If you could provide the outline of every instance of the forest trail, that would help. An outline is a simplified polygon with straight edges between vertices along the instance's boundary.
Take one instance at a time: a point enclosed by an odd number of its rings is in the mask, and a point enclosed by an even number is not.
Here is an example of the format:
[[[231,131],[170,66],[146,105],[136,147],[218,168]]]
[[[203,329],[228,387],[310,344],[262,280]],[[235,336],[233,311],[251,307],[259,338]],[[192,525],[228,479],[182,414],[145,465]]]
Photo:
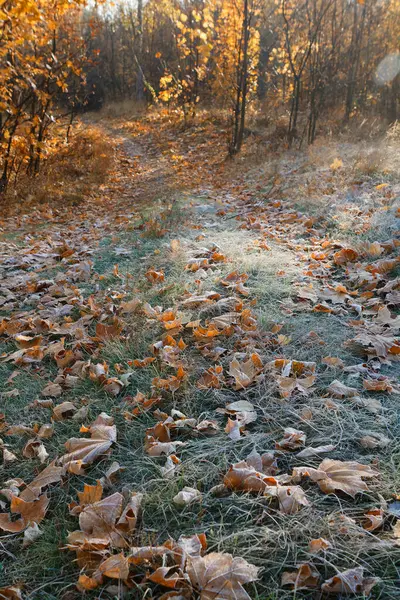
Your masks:
[[[325,221],[294,208],[277,186],[248,187],[239,172],[240,183],[205,175],[206,161],[194,167],[190,159],[198,150],[190,140],[188,157],[138,124],[133,130],[118,124],[103,130],[116,148],[116,169],[86,203],[67,211],[45,207],[4,220],[0,250],[0,329],[2,401],[3,481],[0,526],[8,533],[2,541],[5,557],[0,575],[0,586],[14,586],[25,598],[74,600],[86,589],[88,597],[142,598],[147,589],[157,599],[172,588],[188,599],[212,584],[194,573],[212,564],[223,588],[229,571],[233,597],[248,597],[272,600],[293,598],[293,588],[304,588],[304,598],[319,598],[320,590],[350,593],[362,599],[373,587],[376,598],[393,599],[398,595],[399,531],[394,525],[399,509],[400,419],[398,409],[399,302],[398,239],[370,239],[374,231],[353,237],[334,235]],[[395,181],[376,190],[383,198]]]

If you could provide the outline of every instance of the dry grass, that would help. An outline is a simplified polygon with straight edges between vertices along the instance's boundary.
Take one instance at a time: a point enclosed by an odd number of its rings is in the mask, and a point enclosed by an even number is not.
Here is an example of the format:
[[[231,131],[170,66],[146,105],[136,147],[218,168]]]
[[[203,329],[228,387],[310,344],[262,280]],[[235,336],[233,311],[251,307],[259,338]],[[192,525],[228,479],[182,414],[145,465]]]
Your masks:
[[[44,162],[38,176],[30,177],[23,173],[19,177],[15,185],[10,185],[6,199],[7,210],[25,212],[32,206],[49,204],[52,208],[76,206],[98,195],[99,188],[106,180],[115,163],[115,150],[111,142],[104,134],[104,130],[98,127],[80,122],[72,129],[69,144],[64,140],[65,130],[60,130],[58,135],[59,139],[56,148]]]

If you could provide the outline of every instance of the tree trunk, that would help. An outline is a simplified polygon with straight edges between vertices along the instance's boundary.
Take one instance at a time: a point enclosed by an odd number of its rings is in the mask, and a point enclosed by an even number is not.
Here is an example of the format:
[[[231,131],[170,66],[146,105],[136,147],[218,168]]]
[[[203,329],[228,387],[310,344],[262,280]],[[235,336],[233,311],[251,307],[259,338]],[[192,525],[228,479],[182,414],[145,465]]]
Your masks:
[[[143,0],[138,0],[138,7],[137,12],[138,20],[137,39],[138,43],[136,57],[137,55],[138,66],[136,84],[136,98],[139,103],[142,103],[144,100],[144,82],[142,66],[143,46]]]

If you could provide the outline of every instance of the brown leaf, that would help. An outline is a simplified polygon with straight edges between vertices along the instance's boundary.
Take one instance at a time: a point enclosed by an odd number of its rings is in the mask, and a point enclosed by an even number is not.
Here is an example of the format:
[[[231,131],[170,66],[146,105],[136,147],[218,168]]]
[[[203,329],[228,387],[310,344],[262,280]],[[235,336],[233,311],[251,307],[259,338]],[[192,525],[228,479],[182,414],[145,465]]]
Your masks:
[[[362,524],[363,528],[368,531],[374,531],[382,527],[384,523],[384,513],[383,509],[379,508],[375,508],[366,512],[364,516],[364,520]]]
[[[18,585],[13,586],[5,587],[0,588],[0,599],[21,600],[23,600],[22,591],[22,586]]]
[[[288,427],[284,431],[284,435],[283,439],[275,443],[275,448],[281,450],[296,450],[304,446],[306,440],[306,436],[304,432],[299,430]]]
[[[317,570],[313,566],[308,563],[305,563],[297,567],[296,571],[284,571],[282,574],[281,585],[286,587],[287,586],[294,590],[312,590],[318,587],[320,576]]]
[[[123,326],[121,322],[117,319],[114,319],[114,321],[111,325],[107,325],[102,323],[96,323],[96,337],[102,340],[112,339],[117,338],[120,336]]]
[[[282,573],[281,586],[288,586],[292,589],[296,590],[301,589],[316,589],[319,584],[320,576],[313,566],[308,563],[297,566],[297,570],[293,571],[286,571]]]
[[[194,488],[189,487],[185,486],[179,493],[174,496],[173,501],[176,505],[181,506],[186,506],[196,501],[201,501],[202,495],[200,491]]]
[[[363,379],[363,385],[364,389],[371,392],[381,392],[385,391],[389,393],[393,392],[394,389],[390,382],[387,378],[383,378],[379,379]]]
[[[254,352],[247,361],[240,362],[235,358],[232,360],[229,366],[229,373],[235,380],[235,390],[243,389],[255,382],[257,376],[262,372],[263,366],[259,356]]]
[[[129,559],[123,554],[121,553],[116,555],[112,555],[100,564],[94,576],[95,580],[97,576],[105,576],[109,578],[123,580],[127,580],[129,573]]]
[[[8,513],[0,513],[0,529],[10,532],[16,533],[21,531],[29,525],[33,523],[39,523],[44,519],[49,503],[49,498],[44,494],[37,499],[31,502],[28,502],[19,497],[15,496],[12,497],[10,509],[12,513],[20,514],[21,518],[15,521],[12,521]]]
[[[74,549],[78,548],[90,540],[101,540],[105,547],[111,543],[116,547],[127,547],[124,531],[117,531],[117,523],[123,512],[123,496],[119,493],[115,493],[99,501],[84,506],[79,515],[79,519],[80,531],[71,532],[68,537],[68,544],[70,548]],[[76,512],[77,508],[73,507],[73,512]]]
[[[61,480],[64,468],[55,466],[55,461],[53,461],[29,484],[27,486],[20,495],[20,498],[26,501],[32,501],[38,498],[44,489],[49,485],[53,483],[57,483]]]
[[[337,447],[333,445],[323,445],[325,446],[312,447],[308,447],[301,451],[295,456],[298,458],[305,458],[317,456],[320,454],[330,452],[332,451]]]
[[[80,467],[90,464],[100,457],[107,453],[111,446],[113,441],[109,439],[99,438],[90,439],[84,438],[72,438],[65,443],[67,454],[63,455],[59,460],[61,465],[64,465],[67,470],[73,473],[81,472]]]
[[[53,419],[56,421],[60,421],[67,418],[71,418],[72,416],[77,410],[75,406],[72,402],[67,401],[58,405],[53,408]]]
[[[224,478],[224,483],[227,488],[233,490],[256,492],[265,492],[268,487],[277,485],[278,483],[275,477],[270,476],[263,472],[258,471],[251,463],[250,459],[250,464],[246,461],[242,461],[231,466]]]
[[[225,431],[228,435],[228,436],[231,440],[236,441],[240,439],[241,435],[240,428],[241,430],[241,425],[239,421],[228,418],[228,419],[227,423],[225,427]]]
[[[336,398],[345,398],[354,397],[359,395],[359,391],[355,388],[349,387],[337,380],[334,380],[329,386],[326,390]]]
[[[345,265],[350,262],[354,262],[356,261],[358,257],[358,253],[354,250],[350,248],[342,248],[342,249],[334,254],[333,259],[336,265]]]
[[[160,567],[155,570],[148,578],[152,582],[165,587],[170,588],[175,588],[179,585],[185,584],[185,580],[181,571],[177,571],[176,565],[171,567]]]
[[[368,465],[363,465],[356,462],[344,462],[336,460],[326,459],[319,465],[318,469],[304,467],[294,468],[292,479],[296,482],[303,476],[309,477],[312,481],[316,482],[323,492],[329,494],[341,491],[353,497],[358,493],[368,490],[367,484],[362,479],[376,477],[377,473]]]
[[[26,458],[32,458],[36,457],[39,458],[41,463],[45,462],[49,455],[48,454],[43,443],[39,440],[31,439],[26,444],[23,449],[23,456]]]
[[[324,551],[332,547],[332,544],[327,540],[323,538],[316,538],[318,539],[314,539],[310,540],[309,545],[309,549],[310,553],[317,553],[322,550]]]
[[[37,434],[39,438],[46,439],[47,439],[51,438],[54,434],[54,426],[51,424],[42,424]]]
[[[390,439],[383,435],[377,432],[371,432],[371,433],[360,438],[360,444],[365,448],[372,449],[379,448],[377,447],[383,448],[387,447],[390,443]]]
[[[269,491],[270,495],[278,497],[279,507],[280,511],[285,514],[296,514],[301,508],[301,507],[310,505],[305,493],[300,486],[284,486],[278,485],[276,488],[272,487]]]
[[[49,383],[41,392],[43,396],[48,397],[58,397],[62,395],[62,390],[61,386],[57,383]]]
[[[187,573],[194,588],[199,591],[201,600],[213,600],[219,597],[225,600],[250,600],[250,597],[243,588],[243,584],[249,583],[257,580],[258,576],[258,568],[239,557],[234,558],[231,554],[213,552],[203,557],[189,557],[187,565]]]
[[[368,595],[378,580],[374,578],[364,578],[363,569],[362,567],[355,567],[357,568],[347,570],[336,575],[322,584],[321,588],[323,592],[327,593],[344,594]]]
[[[148,281],[153,285],[157,283],[162,282],[165,280],[165,276],[163,270],[157,271],[154,269],[149,269],[146,273],[145,275]]]
[[[333,368],[337,368],[341,369],[344,368],[344,361],[337,357],[325,356],[327,357],[322,358],[322,363],[327,365],[328,366]]]

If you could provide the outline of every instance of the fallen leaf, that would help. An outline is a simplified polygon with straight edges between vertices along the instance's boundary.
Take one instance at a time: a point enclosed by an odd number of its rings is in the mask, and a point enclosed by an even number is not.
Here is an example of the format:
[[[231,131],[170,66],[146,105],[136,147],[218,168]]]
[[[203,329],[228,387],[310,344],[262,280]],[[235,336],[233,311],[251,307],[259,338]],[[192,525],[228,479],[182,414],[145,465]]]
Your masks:
[[[41,463],[45,462],[49,455],[48,454],[43,443],[39,440],[33,439],[27,442],[23,449],[22,453],[25,458],[31,458],[38,457]]]
[[[359,391],[355,388],[349,387],[337,380],[335,380],[328,386],[327,391],[331,394],[336,398],[350,398],[359,395]]]
[[[36,500],[28,502],[19,497],[15,496],[12,497],[10,509],[11,513],[13,513],[21,515],[19,519],[15,521],[12,521],[9,513],[0,513],[0,529],[14,533],[20,532],[33,523],[39,523],[44,519],[49,503],[49,498],[44,494]]]
[[[323,492],[329,494],[341,491],[353,497],[358,493],[368,491],[367,485],[362,478],[371,478],[377,476],[377,472],[372,469],[369,465],[363,465],[356,462],[344,462],[336,460],[324,459],[317,469],[302,467],[294,468],[292,478],[296,483],[303,476],[307,476],[313,481],[317,483]]]
[[[275,443],[275,448],[281,450],[296,450],[304,446],[306,440],[306,436],[304,432],[293,428],[288,427],[284,431],[284,435],[283,439]]]
[[[344,368],[344,363],[340,358],[336,357],[327,356],[322,359],[322,363],[333,368],[337,368],[341,369]]]
[[[259,357],[256,353],[253,353],[249,359],[240,363],[236,358],[231,361],[229,367],[229,373],[235,380],[235,390],[243,389],[255,382],[256,378],[262,371],[263,367]]]
[[[370,510],[365,513],[362,525],[365,530],[370,531],[374,531],[382,527],[384,523],[384,512],[382,508],[375,508]]]
[[[25,529],[22,547],[24,548],[30,545],[36,541],[43,533],[39,528],[36,522],[34,522]],[[1,595],[0,593],[0,597],[1,599]]]
[[[62,395],[62,390],[61,386],[57,383],[49,383],[41,392],[42,396],[48,397],[58,397]]]
[[[187,571],[191,584],[200,594],[200,600],[215,600],[219,597],[225,600],[250,600],[250,597],[243,588],[243,584],[249,583],[257,580],[259,569],[242,558],[233,556],[229,554],[213,552],[203,557],[189,557],[187,565]]]
[[[332,545],[329,541],[324,538],[316,538],[318,539],[314,539],[310,540],[309,545],[309,552],[314,554],[319,552],[322,550],[324,551],[332,547]]]
[[[281,584],[283,586],[288,586],[292,589],[296,590],[301,589],[316,589],[319,585],[320,576],[317,570],[312,566],[308,562],[297,567],[296,571],[286,571],[282,573]]]
[[[323,445],[325,446],[311,447],[311,446],[306,448],[299,452],[296,456],[298,458],[306,458],[329,452],[335,450],[336,446],[332,445]]]
[[[372,589],[378,581],[376,578],[364,578],[364,571],[362,567],[355,567],[357,568],[347,570],[336,575],[322,584],[321,589],[324,593],[347,594],[355,594],[368,596]]]
[[[201,500],[202,496],[201,492],[197,489],[185,486],[179,493],[174,496],[173,501],[176,505],[181,506],[186,506],[196,501]]]
[[[57,405],[53,409],[53,419],[56,421],[60,421],[64,419],[71,418],[77,410],[75,406],[72,402],[67,401]]]

